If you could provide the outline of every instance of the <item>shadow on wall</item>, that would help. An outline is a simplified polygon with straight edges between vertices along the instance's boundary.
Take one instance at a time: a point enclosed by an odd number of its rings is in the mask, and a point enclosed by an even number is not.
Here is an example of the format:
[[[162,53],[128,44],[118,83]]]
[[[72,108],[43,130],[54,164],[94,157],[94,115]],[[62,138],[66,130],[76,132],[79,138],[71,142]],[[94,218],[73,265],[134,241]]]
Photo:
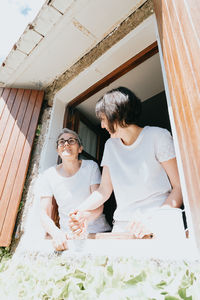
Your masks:
[[[139,120],[140,126],[143,127],[147,125],[152,126],[156,126],[168,129],[171,132],[170,120],[169,119],[168,110],[165,92],[164,91],[154,96],[143,102],[142,103],[142,112],[141,116]]]

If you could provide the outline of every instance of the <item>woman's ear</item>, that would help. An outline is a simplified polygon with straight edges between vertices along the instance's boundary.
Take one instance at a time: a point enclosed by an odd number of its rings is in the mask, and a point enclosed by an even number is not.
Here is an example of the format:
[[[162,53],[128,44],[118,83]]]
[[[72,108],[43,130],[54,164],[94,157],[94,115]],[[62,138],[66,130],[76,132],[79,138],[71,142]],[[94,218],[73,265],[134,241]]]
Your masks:
[[[79,153],[82,153],[83,149],[83,146],[80,146],[79,149]]]
[[[56,150],[56,151],[59,157],[61,158],[61,154],[60,156],[59,151],[57,147]]]

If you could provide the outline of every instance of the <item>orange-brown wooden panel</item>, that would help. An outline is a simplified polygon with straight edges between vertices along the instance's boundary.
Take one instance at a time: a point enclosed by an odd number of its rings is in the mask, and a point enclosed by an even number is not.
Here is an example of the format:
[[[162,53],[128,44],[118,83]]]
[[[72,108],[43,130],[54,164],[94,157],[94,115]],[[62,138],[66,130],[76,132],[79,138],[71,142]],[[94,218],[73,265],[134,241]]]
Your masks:
[[[4,190],[4,186],[6,181],[7,181],[7,189],[9,189],[8,182],[11,184],[12,181],[9,181],[9,177],[7,180],[8,173],[11,167],[12,167],[12,171],[13,173],[14,167],[10,163],[17,164],[17,159],[19,159],[18,150],[20,154],[20,149],[17,149],[17,143],[19,144],[18,140],[20,133],[20,131],[24,129],[23,128],[27,128],[27,124],[25,123],[24,127],[23,126],[25,117],[27,114],[27,118],[32,116],[26,112],[27,106],[29,103],[29,107],[34,105],[35,104],[29,101],[30,92],[32,91],[27,90],[24,95],[21,107],[20,108],[19,114],[16,119],[12,134],[3,160],[1,165],[0,172],[1,183],[0,186],[0,191],[1,199],[0,204],[1,206],[3,196],[2,194]],[[12,177],[12,172],[11,174],[10,172],[10,177]],[[3,140],[2,143],[3,145]]]
[[[187,47],[181,39],[177,39],[177,33],[181,34],[181,29],[178,25],[178,22],[173,22],[177,26],[168,26],[168,31],[166,31],[166,36],[168,36],[168,46],[169,52],[172,58],[168,60],[169,70],[171,77],[174,76],[172,83],[173,90],[176,97],[176,102],[172,104],[174,108],[178,112],[179,120],[176,115],[177,124],[177,128],[182,136],[182,146],[181,151],[185,153],[185,158],[183,162],[190,170],[185,175],[189,184],[189,189],[192,185],[192,189],[190,194],[191,203],[195,197],[195,190],[197,190],[199,186],[199,169],[200,161],[198,145],[199,141],[199,132],[198,128],[199,126],[198,122],[199,118],[199,104],[198,89],[195,84],[196,78],[193,77],[194,71],[190,63],[190,61],[187,55]],[[170,19],[171,25],[174,18],[174,10],[169,10],[169,6],[165,2],[164,7],[166,10],[166,20]],[[199,208],[199,201],[194,201],[195,210]],[[189,176],[191,172],[193,176]],[[173,67],[174,72],[171,72]]]
[[[0,218],[0,246],[7,246],[10,244],[17,214],[18,208],[21,198],[29,161],[34,138],[42,102],[43,98],[43,91],[29,90],[16,90],[16,96],[13,104],[8,107],[8,100],[4,109],[3,114],[6,113],[6,122],[2,136],[1,146],[2,144],[4,150],[0,150],[1,165],[0,170],[0,209],[1,213]],[[13,95],[13,89],[11,89],[10,95]]]
[[[172,106],[178,139],[183,166],[186,185],[195,233],[196,239],[200,249],[200,203],[199,199],[200,191],[200,186],[199,182],[200,176],[200,96],[200,76],[199,72],[200,64],[199,55],[200,51],[199,40],[199,15],[198,10],[194,11],[199,7],[199,0],[180,1],[176,0],[154,0],[154,5],[163,55]]]

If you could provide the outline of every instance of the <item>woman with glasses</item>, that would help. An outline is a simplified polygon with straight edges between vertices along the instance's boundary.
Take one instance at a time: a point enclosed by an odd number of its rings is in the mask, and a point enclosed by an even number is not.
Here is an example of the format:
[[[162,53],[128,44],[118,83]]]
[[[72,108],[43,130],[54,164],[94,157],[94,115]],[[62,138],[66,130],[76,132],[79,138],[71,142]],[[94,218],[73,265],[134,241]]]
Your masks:
[[[71,215],[71,227],[72,231],[78,227],[81,234],[81,214],[86,210],[96,209],[106,201],[110,196],[113,190],[116,198],[117,208],[114,214],[114,224],[113,231],[118,232],[131,231],[137,238],[143,238],[145,234],[155,233],[150,225],[149,221],[153,222],[156,216],[165,215],[168,208],[172,212],[171,208],[179,208],[182,203],[182,196],[175,155],[172,138],[169,132],[165,129],[157,127],[145,126],[144,128],[140,127],[138,122],[141,109],[141,102],[132,91],[124,87],[120,87],[105,94],[96,104],[96,114],[101,122],[101,127],[106,129],[109,132],[110,136],[105,145],[103,157],[101,164],[103,171],[100,187],[87,198]],[[164,218],[161,223],[157,224],[156,230],[165,225],[165,230],[170,223],[170,219],[166,220],[168,224],[164,224]],[[160,212],[165,208],[165,214]]]
[[[82,152],[83,148],[81,141],[77,133],[71,130],[64,128],[59,135],[56,142],[58,155],[62,158],[62,163],[56,166],[52,166],[43,173],[40,180],[40,186],[39,191],[41,210],[41,221],[46,232],[50,234],[53,240],[53,244],[56,250],[63,250],[67,249],[67,235],[69,231],[68,221],[69,217],[69,212],[71,211],[79,205],[93,192],[99,187],[101,176],[97,163],[91,160],[80,160],[78,155]],[[88,228],[88,232],[92,233],[109,231],[110,227],[106,221],[105,217],[102,213],[103,209],[103,204],[96,209],[90,212],[88,211],[84,213],[87,215]],[[55,198],[58,208],[60,228],[57,227],[54,222],[49,216],[49,209],[51,206],[53,196]]]

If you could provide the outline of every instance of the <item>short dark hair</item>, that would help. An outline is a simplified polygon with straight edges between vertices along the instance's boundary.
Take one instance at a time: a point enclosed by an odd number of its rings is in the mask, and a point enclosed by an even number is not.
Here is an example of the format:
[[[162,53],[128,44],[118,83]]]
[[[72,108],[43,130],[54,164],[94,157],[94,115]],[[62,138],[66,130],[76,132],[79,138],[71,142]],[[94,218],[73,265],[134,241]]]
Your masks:
[[[75,138],[77,138],[79,146],[81,147],[82,146],[82,142],[80,137],[79,136],[76,132],[72,130],[67,128],[63,128],[57,138],[56,142],[56,146],[58,149],[58,141],[61,136],[65,133],[68,133],[74,135]]]
[[[118,124],[122,127],[126,127],[129,125],[134,124],[138,125],[138,118],[141,113],[141,108],[142,108],[140,99],[135,95],[132,91],[125,87],[120,87],[113,89],[108,92],[97,102],[96,107],[96,114],[99,119],[101,119],[101,114],[105,115],[108,121],[109,130],[113,133],[115,132],[114,128],[114,124]]]

